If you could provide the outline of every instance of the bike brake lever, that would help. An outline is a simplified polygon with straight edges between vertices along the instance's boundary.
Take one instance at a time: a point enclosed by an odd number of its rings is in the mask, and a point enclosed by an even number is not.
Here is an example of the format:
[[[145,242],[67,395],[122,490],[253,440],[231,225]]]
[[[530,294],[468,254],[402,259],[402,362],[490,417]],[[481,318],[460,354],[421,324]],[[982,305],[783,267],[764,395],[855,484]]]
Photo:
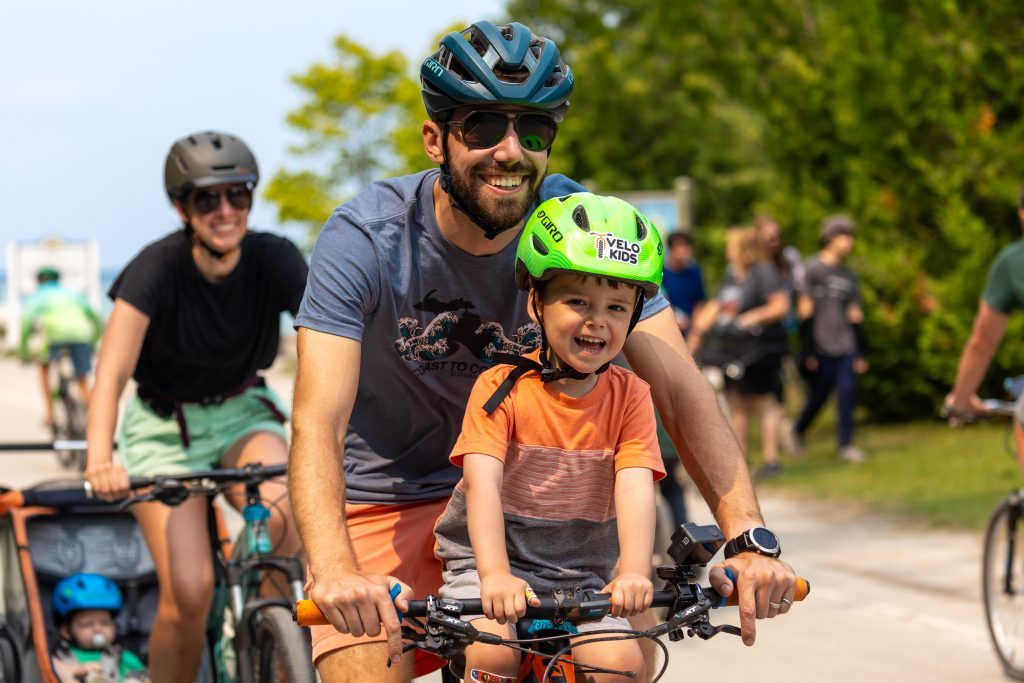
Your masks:
[[[157,499],[151,491],[149,493],[132,496],[125,499],[118,504],[118,509],[123,511],[126,510],[136,503],[145,502],[151,502]]]
[[[696,636],[704,640],[708,640],[719,633],[724,632],[730,634],[739,636],[741,632],[739,628],[731,625],[713,626],[706,621],[695,625],[688,629],[687,633],[692,637]]]

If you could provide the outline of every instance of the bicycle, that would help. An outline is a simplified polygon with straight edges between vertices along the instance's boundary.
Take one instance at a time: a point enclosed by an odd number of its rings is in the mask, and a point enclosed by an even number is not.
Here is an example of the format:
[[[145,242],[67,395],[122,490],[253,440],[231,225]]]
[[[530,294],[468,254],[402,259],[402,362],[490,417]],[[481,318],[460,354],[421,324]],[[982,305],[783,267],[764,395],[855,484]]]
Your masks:
[[[1024,488],[1012,492],[996,506],[987,523],[984,541],[982,569],[982,584],[986,621],[991,639],[1007,676],[1016,680],[1024,680]],[[1015,402],[990,399],[984,401],[985,414],[958,414],[947,408],[943,408],[943,417],[960,419],[969,423],[984,418],[1014,417]],[[1021,390],[1020,380],[1007,379],[1003,386],[1019,397]],[[1009,454],[1014,455],[1013,448],[1008,448]]]
[[[588,673],[609,673],[636,678],[637,672],[611,670],[592,666],[572,658],[571,649],[577,645],[614,640],[647,638],[657,643],[664,655],[660,670],[653,681],[660,680],[668,667],[668,649],[659,637],[667,635],[672,642],[692,637],[707,640],[722,632],[739,635],[741,630],[731,625],[716,626],[710,623],[709,612],[713,609],[737,603],[738,591],[726,599],[712,588],[696,582],[696,567],[704,567],[714,556],[725,540],[717,526],[686,523],[674,531],[668,553],[675,565],[657,567],[657,577],[665,581],[665,590],[656,591],[651,607],[668,607],[667,619],[644,632],[619,628],[576,634],[575,624],[600,620],[611,611],[610,595],[588,590],[563,591],[540,597],[541,605],[526,607],[526,618],[516,622],[517,638],[507,639],[479,631],[461,617],[482,615],[481,600],[446,600],[432,595],[423,600],[410,601],[408,611],[398,616],[407,623],[402,626],[405,652],[418,649],[435,654],[459,667],[460,658],[468,646],[477,642],[509,647],[524,653],[517,679],[520,683],[575,683]],[[296,623],[305,626],[329,623],[311,599],[296,602],[294,613]],[[794,600],[803,600],[810,591],[810,584],[801,577]],[[456,680],[450,667],[444,672],[445,680]],[[392,587],[392,599],[398,595],[401,586]]]
[[[75,376],[69,349],[65,346],[59,349],[57,359],[49,363],[51,375],[55,375],[56,381],[50,400],[54,406],[52,431],[54,442],[67,442],[84,440],[86,433],[86,409],[76,387]],[[86,453],[84,449],[55,449],[55,454],[62,468],[84,472],[86,464]]]
[[[257,683],[286,681],[290,683],[314,683],[316,676],[313,669],[309,635],[293,623],[291,605],[304,597],[304,570],[297,556],[275,556],[267,524],[271,510],[259,495],[259,485],[265,481],[286,474],[286,465],[252,466],[131,479],[131,488],[138,493],[118,503],[117,508],[123,510],[139,502],[158,501],[174,507],[192,496],[207,496],[212,509],[214,497],[231,486],[244,485],[246,504],[242,511],[244,526],[232,544],[226,539],[219,515],[209,514],[209,535],[215,570],[215,592],[206,627],[207,643],[198,680],[204,683]],[[21,497],[13,505],[1,499],[12,507],[40,505],[65,508],[83,505],[108,505],[92,499],[88,484],[63,489],[15,492]],[[281,577],[287,581],[291,597],[261,598],[260,587]]]

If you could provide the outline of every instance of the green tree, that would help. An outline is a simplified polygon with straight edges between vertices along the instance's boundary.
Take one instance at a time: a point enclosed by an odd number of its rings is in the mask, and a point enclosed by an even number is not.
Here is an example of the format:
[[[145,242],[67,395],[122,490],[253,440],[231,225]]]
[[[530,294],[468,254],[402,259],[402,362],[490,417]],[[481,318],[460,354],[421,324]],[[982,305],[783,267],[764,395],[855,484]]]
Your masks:
[[[315,235],[331,212],[347,195],[379,178],[420,169],[425,165],[419,128],[424,116],[418,81],[408,60],[397,50],[380,56],[344,36],[338,36],[334,42],[334,58],[331,62],[315,64],[291,79],[306,95],[305,103],[287,115],[287,123],[302,134],[304,142],[289,149],[299,161],[296,170],[279,169],[268,185],[265,196],[277,205],[279,220],[308,224],[311,235]]]
[[[1024,141],[1024,53],[1020,47],[1024,16],[1013,3],[974,3],[952,0],[927,3],[895,3],[884,0],[708,0],[686,4],[662,0],[512,0],[510,15],[557,40],[577,74],[577,89],[555,164],[571,176],[595,178],[603,190],[663,187],[679,172],[695,177],[698,193],[697,222],[706,233],[750,218],[754,209],[773,212],[804,252],[814,251],[821,217],[839,209],[855,215],[861,227],[854,267],[862,273],[875,368],[863,381],[864,405],[880,420],[929,413],[952,381],[957,354],[967,335],[987,265],[1001,246],[1021,235],[1013,210],[1022,174],[1018,157]],[[993,379],[1024,367],[1024,349],[1010,345],[998,357]],[[1018,320],[1007,334],[1019,337],[1023,328]]]

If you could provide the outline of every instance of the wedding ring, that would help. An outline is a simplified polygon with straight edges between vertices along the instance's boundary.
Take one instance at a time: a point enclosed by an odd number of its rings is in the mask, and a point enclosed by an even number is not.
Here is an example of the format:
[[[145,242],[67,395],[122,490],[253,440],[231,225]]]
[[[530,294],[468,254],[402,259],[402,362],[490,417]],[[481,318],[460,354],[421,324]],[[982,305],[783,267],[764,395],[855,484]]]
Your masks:
[[[792,599],[786,598],[781,598],[781,603],[785,605],[792,605],[793,603]]]
[[[769,601],[768,604],[769,608],[772,609],[778,610],[781,608],[781,604],[779,603]]]

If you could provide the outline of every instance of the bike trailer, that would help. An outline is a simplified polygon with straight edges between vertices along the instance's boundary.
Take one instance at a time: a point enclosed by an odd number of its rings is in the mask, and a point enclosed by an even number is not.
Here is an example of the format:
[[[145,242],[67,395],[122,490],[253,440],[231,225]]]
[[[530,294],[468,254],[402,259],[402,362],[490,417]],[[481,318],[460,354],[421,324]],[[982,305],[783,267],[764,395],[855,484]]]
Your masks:
[[[118,642],[146,660],[149,631],[156,612],[159,594],[155,569],[142,534],[132,515],[114,505],[86,498],[80,481],[65,481],[41,485],[22,491],[0,490],[0,670],[0,682],[23,681],[27,683],[58,683],[50,662],[50,654],[59,639],[51,608],[52,593],[58,581],[77,572],[91,572],[105,575],[119,585],[125,604],[116,617]]]

